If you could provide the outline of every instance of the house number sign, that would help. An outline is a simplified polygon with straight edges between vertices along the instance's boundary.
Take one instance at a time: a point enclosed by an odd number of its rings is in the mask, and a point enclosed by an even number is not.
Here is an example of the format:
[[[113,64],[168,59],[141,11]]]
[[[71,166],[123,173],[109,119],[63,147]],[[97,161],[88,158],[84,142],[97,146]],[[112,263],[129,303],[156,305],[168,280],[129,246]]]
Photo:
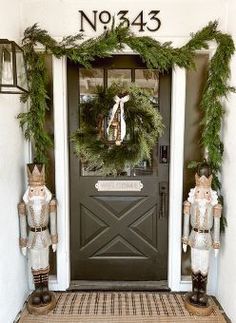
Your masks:
[[[95,183],[95,188],[99,191],[141,191],[141,190],[143,187],[142,181],[138,180],[98,180],[96,184]]]
[[[123,23],[126,27],[132,26],[136,27],[138,32],[142,32],[146,31],[154,32],[158,30],[161,25],[161,21],[159,17],[160,10],[152,10],[145,14],[143,10],[138,13],[135,17],[131,18],[129,14],[129,10],[120,10],[115,16],[115,21],[119,23]],[[87,27],[88,27],[96,32],[98,25],[103,25],[103,29],[106,30],[112,22],[114,15],[109,12],[110,11],[105,10],[99,11],[94,9],[91,14],[86,13],[82,10],[79,10],[80,28],[80,32],[84,32]]]

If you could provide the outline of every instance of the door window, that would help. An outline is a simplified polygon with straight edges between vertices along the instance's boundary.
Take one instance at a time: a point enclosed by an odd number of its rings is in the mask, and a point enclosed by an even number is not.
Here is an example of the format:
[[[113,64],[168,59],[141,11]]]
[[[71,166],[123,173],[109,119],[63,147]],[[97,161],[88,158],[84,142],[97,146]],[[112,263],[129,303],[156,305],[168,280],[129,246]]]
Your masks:
[[[96,93],[96,87],[99,86],[103,86],[104,84],[104,74],[103,76],[104,70],[102,69],[88,69],[80,68],[79,71],[79,86],[80,98],[80,102],[82,102],[87,100]]]
[[[158,72],[149,69],[133,68],[119,68],[113,69],[111,68],[107,69],[97,68],[91,69],[79,68],[79,84],[80,102],[83,102],[95,95],[97,85],[102,86],[109,87],[112,83],[117,81],[122,82],[125,86],[134,81],[136,85],[151,92],[150,98],[158,110],[159,84],[159,76]],[[153,149],[150,160],[142,160],[139,164],[134,167],[126,166],[119,174],[119,176],[131,177],[148,175],[157,176],[158,166],[158,142]],[[81,176],[109,176],[105,175],[102,168],[91,168],[88,163],[80,163],[80,170]]]
[[[119,81],[120,82],[125,86],[130,84],[132,80],[131,77],[131,69],[108,69],[107,74],[107,83],[108,87],[111,86],[112,83],[115,82]]]

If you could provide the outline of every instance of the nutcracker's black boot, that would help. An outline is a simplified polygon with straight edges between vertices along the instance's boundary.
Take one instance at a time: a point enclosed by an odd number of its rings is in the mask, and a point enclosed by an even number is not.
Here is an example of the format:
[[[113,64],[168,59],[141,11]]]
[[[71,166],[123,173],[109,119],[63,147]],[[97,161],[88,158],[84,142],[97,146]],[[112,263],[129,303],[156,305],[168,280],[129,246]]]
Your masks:
[[[31,297],[32,305],[35,305],[36,306],[41,304],[41,279],[40,274],[37,274],[33,273],[34,284],[35,286],[35,290],[32,295]]]
[[[41,299],[43,303],[43,304],[47,304],[51,302],[51,295],[48,289],[48,271],[47,273],[41,274],[41,282],[42,290]]]
[[[206,294],[207,280],[207,275],[202,275],[200,272],[199,276],[200,276],[199,280],[200,280],[199,292],[199,296],[198,301],[199,301],[199,305],[204,306],[208,305],[207,304],[208,298]]]
[[[199,275],[197,272],[196,274],[192,272],[192,292],[189,298],[189,301],[194,304],[197,304],[198,302],[198,298],[199,282]]]

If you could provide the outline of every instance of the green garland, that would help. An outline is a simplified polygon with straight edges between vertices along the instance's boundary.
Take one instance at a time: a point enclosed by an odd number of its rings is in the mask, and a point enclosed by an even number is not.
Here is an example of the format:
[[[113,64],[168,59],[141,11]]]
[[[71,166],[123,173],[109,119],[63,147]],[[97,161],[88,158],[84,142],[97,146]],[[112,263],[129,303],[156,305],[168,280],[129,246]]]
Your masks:
[[[144,159],[150,159],[150,152],[163,131],[162,117],[150,100],[150,92],[141,89],[134,85],[128,86],[123,86],[122,83],[114,83],[109,88],[97,87],[97,95],[92,99],[80,104],[81,116],[81,124],[79,128],[72,137],[76,152],[83,162],[88,163],[90,169],[98,169],[102,167],[104,174],[116,174],[123,170],[126,165],[135,166],[140,161]],[[125,120],[127,128],[127,136],[129,139],[122,142],[120,146],[110,143],[104,134],[105,129],[102,129],[102,124],[109,116],[110,109],[114,104],[114,97],[119,93],[129,94],[129,101],[125,103]],[[100,120],[100,126],[98,126]]]
[[[65,37],[59,44],[50,36],[47,31],[39,28],[36,24],[31,27],[26,29],[23,41],[23,48],[25,52],[29,73],[29,79],[30,89],[29,94],[22,97],[23,102],[30,98],[30,108],[28,112],[19,115],[20,125],[24,129],[25,137],[31,140],[34,148],[35,160],[43,162],[47,159],[47,150],[52,147],[52,140],[44,130],[45,118],[45,112],[47,108],[47,94],[45,89],[47,80],[44,59],[44,53],[49,52],[58,57],[66,56],[71,60],[81,64],[88,68],[91,66],[91,62],[98,57],[106,57],[111,56],[114,51],[121,50],[126,43],[132,50],[140,55],[149,68],[161,71],[165,71],[176,65],[189,69],[194,68],[194,63],[195,51],[203,48],[208,49],[208,41],[215,41],[218,45],[215,53],[210,62],[208,77],[201,101],[201,106],[204,116],[202,122],[202,133],[201,144],[206,152],[208,150],[208,162],[212,168],[214,176],[213,188],[219,192],[220,188],[220,183],[218,176],[221,168],[223,153],[223,145],[220,135],[220,131],[224,110],[222,103],[222,99],[230,92],[235,90],[227,85],[230,74],[229,60],[233,54],[235,49],[233,41],[230,35],[220,32],[217,28],[217,21],[210,23],[196,34],[192,34],[190,39],[187,44],[179,48],[172,47],[170,42],[161,44],[161,43],[149,37],[137,37],[132,34],[128,28],[121,26],[115,27],[96,38],[92,38],[79,44],[77,41],[83,39],[81,34]],[[36,52],[34,46],[41,43],[45,48],[45,52]]]

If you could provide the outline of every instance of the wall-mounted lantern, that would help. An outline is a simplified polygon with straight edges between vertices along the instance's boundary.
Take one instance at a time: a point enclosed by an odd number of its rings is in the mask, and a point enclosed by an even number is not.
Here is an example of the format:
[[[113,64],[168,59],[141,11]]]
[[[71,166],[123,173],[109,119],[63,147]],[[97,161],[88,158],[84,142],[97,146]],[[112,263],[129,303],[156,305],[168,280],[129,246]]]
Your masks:
[[[23,51],[14,41],[10,41],[6,39],[0,39],[0,93],[11,94],[18,94],[27,93],[28,91],[27,73],[25,60]]]

